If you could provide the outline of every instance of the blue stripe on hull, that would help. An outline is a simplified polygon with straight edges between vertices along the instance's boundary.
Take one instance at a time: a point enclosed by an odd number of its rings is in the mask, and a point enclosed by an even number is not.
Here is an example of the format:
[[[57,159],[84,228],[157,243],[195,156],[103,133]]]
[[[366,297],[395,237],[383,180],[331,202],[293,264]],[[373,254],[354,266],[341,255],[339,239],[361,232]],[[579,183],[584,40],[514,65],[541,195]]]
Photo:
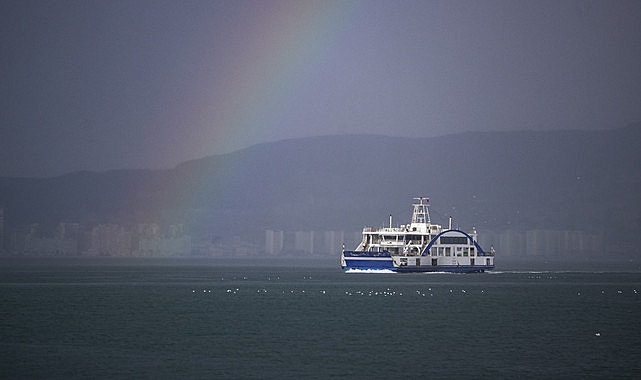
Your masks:
[[[429,272],[441,272],[464,273],[484,272],[487,270],[493,270],[495,266],[411,266],[394,267],[391,259],[388,260],[384,259],[366,259],[356,260],[346,257],[344,270],[356,269],[357,270],[380,270],[384,269],[406,273]]]
[[[379,252],[375,253],[363,251],[343,251],[342,258],[345,264],[344,270],[356,269],[357,270],[388,270],[400,272],[442,272],[465,273],[483,272],[487,270],[493,270],[495,266],[474,265],[476,266],[466,265],[436,265],[438,266],[424,265],[416,266],[412,265],[397,267],[393,266],[393,260],[389,252]]]
[[[346,270],[351,269],[368,270],[373,269],[377,270],[384,269],[394,270],[391,258],[388,260],[370,260],[366,259],[362,260],[350,260],[349,258],[345,258],[346,267],[342,268]]]

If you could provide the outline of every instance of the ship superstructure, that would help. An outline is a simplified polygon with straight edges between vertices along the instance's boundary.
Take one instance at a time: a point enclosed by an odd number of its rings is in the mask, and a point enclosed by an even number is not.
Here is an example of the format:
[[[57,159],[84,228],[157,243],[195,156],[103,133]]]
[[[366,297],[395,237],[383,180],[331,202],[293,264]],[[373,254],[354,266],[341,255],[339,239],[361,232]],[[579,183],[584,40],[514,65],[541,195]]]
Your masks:
[[[447,229],[431,222],[429,207],[429,198],[419,196],[413,206],[412,218],[410,224],[393,227],[391,216],[389,226],[380,228],[365,227],[362,232],[362,241],[355,250],[351,251],[343,249],[341,256],[341,265],[344,270],[388,270],[400,272],[483,272],[494,268],[494,249],[487,252],[482,249],[477,242],[477,232],[475,228],[469,233],[452,227],[452,221],[450,217]]]

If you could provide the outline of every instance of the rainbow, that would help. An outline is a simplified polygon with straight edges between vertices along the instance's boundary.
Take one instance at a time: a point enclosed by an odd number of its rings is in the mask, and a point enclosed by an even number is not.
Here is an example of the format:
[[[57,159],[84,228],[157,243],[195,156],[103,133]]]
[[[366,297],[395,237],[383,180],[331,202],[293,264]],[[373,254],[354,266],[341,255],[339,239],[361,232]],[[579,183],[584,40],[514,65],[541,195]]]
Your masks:
[[[296,100],[304,93],[310,91],[325,62],[334,58],[332,47],[340,37],[359,3],[355,1],[324,1],[259,2],[244,6],[239,13],[250,20],[259,13],[251,29],[230,31],[241,37],[232,55],[234,61],[229,63],[230,67],[221,68],[231,79],[223,81],[225,87],[210,90],[212,94],[204,106],[210,108],[204,127],[203,138],[199,139],[201,146],[195,148],[195,152],[227,152],[250,145],[254,141],[270,141],[282,139],[284,136],[272,136],[274,127],[288,118],[297,109]]]
[[[340,61],[340,55],[333,47],[350,24],[350,19],[360,5],[360,1],[323,1],[270,1],[245,3],[233,14],[242,18],[243,22],[226,32],[238,40],[236,44],[225,47],[232,50],[223,52],[229,57],[224,66],[206,71],[226,78],[202,78],[200,93],[205,95],[200,107],[196,141],[189,149],[197,155],[205,156],[222,152],[228,153],[250,145],[257,141],[274,141],[288,137],[274,135],[275,125],[299,125],[290,122],[298,107],[297,100],[304,94],[314,91],[314,84],[322,80],[322,76],[327,74],[325,67],[328,63]],[[239,162],[217,173],[200,173],[203,185],[216,189],[217,197],[224,199],[234,192],[234,180],[246,172]],[[287,131],[296,136],[295,131]],[[216,62],[221,62],[218,55]]]

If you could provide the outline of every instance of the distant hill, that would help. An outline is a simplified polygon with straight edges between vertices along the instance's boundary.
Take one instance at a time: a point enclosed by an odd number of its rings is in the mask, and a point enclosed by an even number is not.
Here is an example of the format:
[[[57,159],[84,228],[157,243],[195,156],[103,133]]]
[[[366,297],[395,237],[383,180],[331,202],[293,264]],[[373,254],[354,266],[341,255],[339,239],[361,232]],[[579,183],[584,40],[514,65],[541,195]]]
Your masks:
[[[35,222],[52,225],[62,221],[84,224],[156,222],[185,224],[192,234],[262,234],[263,229],[302,230],[335,230],[358,231],[365,225],[386,225],[390,212],[398,223],[405,223],[410,215],[410,205],[414,196],[431,197],[433,221],[446,224],[449,214],[464,228],[475,226],[481,230],[528,229],[540,228],[605,231],[611,239],[639,239],[641,227],[641,123],[630,127],[607,131],[511,132],[464,133],[434,138],[404,138],[362,135],[305,138],[258,145],[229,154],[213,156],[184,163],[171,170],[131,170],[100,172],[78,172],[54,178],[0,178],[0,204],[4,205],[5,229]]]

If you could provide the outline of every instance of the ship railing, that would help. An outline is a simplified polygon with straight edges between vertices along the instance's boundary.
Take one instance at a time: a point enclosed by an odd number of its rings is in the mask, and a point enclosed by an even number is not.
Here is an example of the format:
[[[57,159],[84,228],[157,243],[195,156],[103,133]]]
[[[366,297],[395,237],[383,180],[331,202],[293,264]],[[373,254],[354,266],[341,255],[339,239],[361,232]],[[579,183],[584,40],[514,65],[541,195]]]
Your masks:
[[[372,227],[364,227],[363,229],[363,233],[397,233],[408,232],[407,228],[391,227],[376,228]]]

